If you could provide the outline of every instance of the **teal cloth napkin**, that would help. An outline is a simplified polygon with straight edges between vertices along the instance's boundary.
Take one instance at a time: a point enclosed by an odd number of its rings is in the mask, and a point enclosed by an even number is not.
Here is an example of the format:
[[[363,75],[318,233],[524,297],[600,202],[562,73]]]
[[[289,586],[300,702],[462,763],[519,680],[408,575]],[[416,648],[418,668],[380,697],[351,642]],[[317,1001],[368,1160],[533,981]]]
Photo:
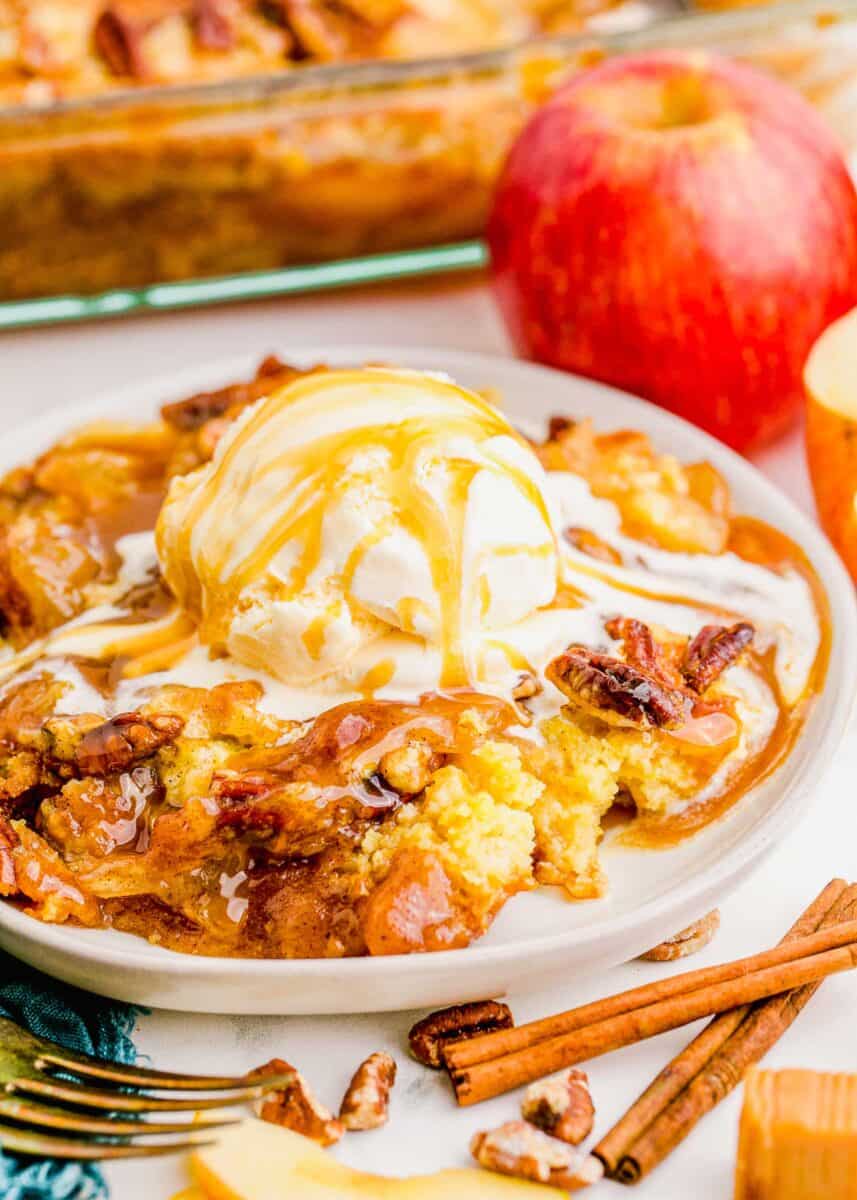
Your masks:
[[[130,1036],[139,1011],[131,1006],[110,1001],[55,982],[0,951],[0,1015],[8,1017],[42,1036],[68,1047],[105,1059],[126,1063],[135,1062],[136,1052]],[[0,1150],[0,1199],[5,1200],[99,1200],[108,1194],[104,1179],[97,1165],[35,1160],[5,1154]]]

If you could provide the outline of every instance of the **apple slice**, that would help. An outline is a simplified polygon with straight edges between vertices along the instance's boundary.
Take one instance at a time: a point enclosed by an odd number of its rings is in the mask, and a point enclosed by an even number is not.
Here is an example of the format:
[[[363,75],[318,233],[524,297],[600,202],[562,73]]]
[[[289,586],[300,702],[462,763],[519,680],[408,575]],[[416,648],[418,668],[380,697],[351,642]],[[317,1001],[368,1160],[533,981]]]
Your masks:
[[[430,1175],[396,1179],[357,1171],[337,1162],[313,1142],[284,1128],[250,1119],[225,1131],[214,1145],[196,1151],[191,1158],[191,1170],[196,1186],[173,1200],[546,1200],[568,1196],[566,1192],[547,1186],[520,1181],[476,1169],[449,1170]]]
[[[840,554],[853,577],[857,580],[857,308],[830,326],[814,345],[806,364],[804,376],[808,402],[807,407],[806,442],[808,462],[821,524]]]

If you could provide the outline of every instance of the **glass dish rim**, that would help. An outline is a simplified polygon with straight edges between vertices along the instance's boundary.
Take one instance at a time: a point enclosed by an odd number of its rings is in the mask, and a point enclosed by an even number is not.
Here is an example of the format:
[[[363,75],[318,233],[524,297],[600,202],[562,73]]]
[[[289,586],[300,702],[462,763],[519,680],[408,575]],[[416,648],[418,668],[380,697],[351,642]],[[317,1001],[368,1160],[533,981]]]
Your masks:
[[[451,77],[474,77],[500,74],[524,58],[543,56],[548,59],[570,58],[595,44],[607,47],[612,54],[635,50],[680,48],[694,41],[724,33],[752,35],[799,21],[813,20],[834,26],[841,20],[857,19],[857,0],[781,0],[716,11],[688,11],[657,19],[636,29],[609,32],[593,28],[572,34],[530,38],[500,48],[443,56],[401,60],[368,60],[311,66],[234,78],[225,81],[124,88],[101,94],[74,97],[41,105],[21,104],[0,106],[0,126],[57,120],[81,114],[106,117],[156,108],[216,107],[222,104],[261,104],[284,97],[316,96],[338,92],[382,90],[422,82],[439,82]]]

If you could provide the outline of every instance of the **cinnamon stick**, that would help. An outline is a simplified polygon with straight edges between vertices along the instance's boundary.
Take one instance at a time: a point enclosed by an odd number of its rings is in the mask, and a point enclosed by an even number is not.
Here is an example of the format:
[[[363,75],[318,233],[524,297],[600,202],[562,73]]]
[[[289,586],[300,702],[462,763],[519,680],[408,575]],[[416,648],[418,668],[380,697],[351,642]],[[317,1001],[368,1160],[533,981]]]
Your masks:
[[[628,1111],[600,1142],[594,1151],[604,1164],[609,1175],[615,1174],[620,1163],[640,1136],[681,1092],[734,1033],[751,1010],[749,1005],[734,1009],[715,1018],[659,1075]],[[836,879],[829,883],[786,934],[780,944],[795,940],[816,931],[825,917],[836,907],[847,887],[846,880]]]
[[[771,950],[717,966],[698,969],[653,982],[553,1016],[453,1043],[443,1051],[444,1063],[450,1071],[459,1071],[515,1053],[522,1052],[548,1040],[568,1034],[617,1016],[699,989],[709,988],[758,970],[856,941],[857,921],[823,932],[814,932],[800,939],[782,943]]]
[[[458,1104],[465,1106],[489,1099],[535,1079],[713,1014],[795,989],[857,966],[857,946],[854,942],[785,962],[780,958],[772,965],[768,965],[772,957],[819,940],[823,935],[818,934],[744,961],[746,967],[740,975],[710,987],[698,988],[645,1006],[558,1037],[554,1037],[521,1051],[451,1073]],[[828,931],[828,935],[837,935],[847,927],[844,923]],[[857,932],[857,921],[847,924],[852,940]]]
[[[655,1082],[594,1151],[614,1179],[631,1184],[644,1177],[687,1137],[696,1124],[734,1089],[752,1065],[760,1061],[794,1021],[821,984],[817,982],[724,1015],[730,1022],[717,1029],[721,1018],[713,1023],[659,1075]],[[857,885],[842,889],[821,921],[821,929],[849,919],[857,909]],[[705,1057],[708,1045],[719,1039],[726,1033],[712,1054]],[[735,1028],[728,1027],[737,1015],[741,1018]],[[837,880],[831,888],[842,884]]]

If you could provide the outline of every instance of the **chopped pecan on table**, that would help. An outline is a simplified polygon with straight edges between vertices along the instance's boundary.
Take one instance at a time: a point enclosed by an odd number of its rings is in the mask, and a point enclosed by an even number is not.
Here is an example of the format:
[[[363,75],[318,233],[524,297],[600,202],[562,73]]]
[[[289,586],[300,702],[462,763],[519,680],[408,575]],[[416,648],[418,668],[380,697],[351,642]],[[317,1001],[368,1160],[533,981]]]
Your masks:
[[[664,962],[672,961],[690,956],[706,947],[715,937],[720,927],[720,911],[716,909],[639,957],[645,961]]]
[[[339,1120],[347,1131],[365,1131],[381,1127],[387,1122],[390,1096],[396,1077],[397,1070],[395,1061],[390,1055],[383,1052],[376,1052],[369,1056],[358,1068],[351,1081],[340,1106]]]
[[[443,1057],[444,1048],[449,1044],[472,1037],[513,1027],[514,1021],[510,1008],[503,1003],[489,1000],[453,1006],[430,1014],[416,1023],[409,1032],[409,1045],[412,1056],[423,1065],[438,1069],[444,1066]]]
[[[589,1186],[603,1178],[604,1168],[598,1159],[586,1155],[555,1138],[549,1136],[525,1121],[509,1121],[493,1131],[475,1133],[470,1146],[472,1155],[481,1166],[496,1172],[573,1191]]]
[[[74,765],[84,775],[104,775],[127,770],[132,764],[154,753],[163,746],[175,740],[181,733],[184,723],[180,718],[169,714],[145,716],[137,711],[118,715],[86,732],[74,750]]]
[[[282,1089],[267,1094],[258,1101],[256,1107],[257,1114],[262,1120],[285,1127],[324,1146],[329,1146],[339,1141],[344,1134],[344,1126],[317,1098],[301,1073],[296,1071],[294,1081]],[[252,1076],[263,1077],[291,1072],[295,1069],[284,1060],[274,1059],[252,1072]]]
[[[725,669],[734,664],[753,641],[755,630],[750,623],[741,622],[728,627],[713,625],[704,626],[688,644],[681,670],[687,685],[700,695],[704,693],[710,685],[716,681]]]
[[[521,1106],[522,1118],[544,1132],[571,1145],[576,1146],[583,1142],[590,1133],[594,1122],[595,1110],[586,1073],[574,1068],[558,1076],[533,1083],[526,1091]]]
[[[650,728],[673,729],[681,727],[686,721],[690,705],[688,698],[680,691],[664,685],[652,674],[612,656],[596,652],[583,645],[571,645],[548,665],[546,675],[573,705],[609,723],[646,729]]]

